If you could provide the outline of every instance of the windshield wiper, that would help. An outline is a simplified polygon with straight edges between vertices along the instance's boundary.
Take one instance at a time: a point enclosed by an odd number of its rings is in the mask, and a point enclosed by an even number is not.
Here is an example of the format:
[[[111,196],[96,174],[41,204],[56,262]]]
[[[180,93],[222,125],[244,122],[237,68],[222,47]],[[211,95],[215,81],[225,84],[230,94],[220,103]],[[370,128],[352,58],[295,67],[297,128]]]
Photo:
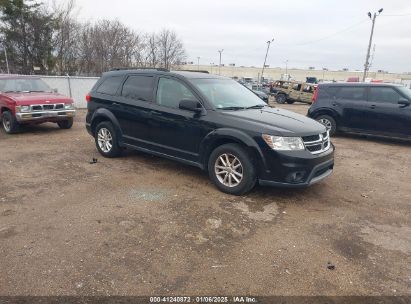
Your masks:
[[[252,106],[245,108],[248,109],[260,109],[266,106],[265,104],[259,104],[257,105]]]
[[[245,107],[235,106],[231,106],[227,107],[222,107],[217,109],[224,110],[238,110],[245,109]]]

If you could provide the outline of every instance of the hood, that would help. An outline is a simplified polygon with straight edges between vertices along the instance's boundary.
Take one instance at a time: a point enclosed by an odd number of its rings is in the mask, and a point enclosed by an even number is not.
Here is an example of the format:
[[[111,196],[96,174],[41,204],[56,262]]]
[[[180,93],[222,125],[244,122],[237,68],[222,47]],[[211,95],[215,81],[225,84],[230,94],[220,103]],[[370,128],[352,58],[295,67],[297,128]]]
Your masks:
[[[65,103],[63,104],[73,103],[72,99],[63,95],[57,93],[45,92],[33,92],[29,93],[21,92],[15,93],[8,93],[4,94],[16,102],[16,105],[27,105],[40,104],[44,104]]]
[[[261,109],[255,109],[232,111],[224,111],[224,114],[237,120],[247,121],[255,125],[265,133],[272,135],[287,136],[304,136],[317,134],[325,132],[326,128],[321,124],[314,120],[300,114],[285,110],[276,108],[265,107]]]

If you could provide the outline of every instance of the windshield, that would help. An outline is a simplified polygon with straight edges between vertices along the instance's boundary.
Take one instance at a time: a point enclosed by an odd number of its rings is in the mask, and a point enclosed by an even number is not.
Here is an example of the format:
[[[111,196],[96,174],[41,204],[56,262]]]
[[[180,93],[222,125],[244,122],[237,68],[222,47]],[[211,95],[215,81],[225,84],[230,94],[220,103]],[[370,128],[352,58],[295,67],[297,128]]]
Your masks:
[[[259,97],[242,85],[233,80],[227,79],[192,79],[191,81],[207,98],[217,109],[241,109],[265,105]]]
[[[411,101],[411,89],[404,87],[398,87],[399,91],[404,95]]]
[[[51,92],[50,88],[45,82],[40,79],[32,78],[16,78],[14,79],[0,79],[0,91],[5,92]]]

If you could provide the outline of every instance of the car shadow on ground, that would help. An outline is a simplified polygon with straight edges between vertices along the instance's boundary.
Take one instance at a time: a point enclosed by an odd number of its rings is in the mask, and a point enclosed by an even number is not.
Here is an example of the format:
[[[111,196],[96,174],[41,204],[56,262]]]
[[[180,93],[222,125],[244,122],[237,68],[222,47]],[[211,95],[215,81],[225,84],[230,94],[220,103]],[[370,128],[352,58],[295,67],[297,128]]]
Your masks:
[[[164,158],[133,150],[125,150],[122,157],[135,160],[136,163],[143,162],[149,167],[153,169],[161,168],[161,170],[166,170],[167,175],[174,172],[178,172],[189,181],[201,180],[207,186],[216,191],[219,191],[209,178],[208,172],[204,171],[199,168]],[[292,199],[303,196],[308,192],[310,192],[310,188],[316,188],[317,185],[307,188],[284,188],[259,186],[257,181],[256,186],[248,193],[237,197],[265,198]],[[231,195],[235,197],[237,196]]]
[[[378,143],[382,144],[399,145],[406,147],[408,146],[411,147],[411,138],[407,139],[385,137],[370,135],[366,135],[350,133],[339,133],[334,135],[331,139],[331,140],[336,138],[339,139],[349,139],[359,141],[364,141]]]

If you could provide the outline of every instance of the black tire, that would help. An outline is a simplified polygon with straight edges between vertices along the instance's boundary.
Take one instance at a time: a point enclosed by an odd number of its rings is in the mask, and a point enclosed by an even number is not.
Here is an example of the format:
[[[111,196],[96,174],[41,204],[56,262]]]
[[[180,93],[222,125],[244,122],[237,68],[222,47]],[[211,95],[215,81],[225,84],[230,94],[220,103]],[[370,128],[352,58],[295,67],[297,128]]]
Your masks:
[[[292,104],[296,102],[293,100],[287,100],[287,102],[286,100],[287,104]]]
[[[284,104],[287,100],[287,98],[285,94],[277,94],[275,98],[277,103],[282,104]]]
[[[3,128],[7,134],[11,134],[16,133],[19,129],[19,125],[17,121],[10,111],[6,111],[2,113],[2,124]]]
[[[97,125],[94,135],[95,139],[95,142],[97,149],[101,155],[108,158],[112,158],[117,157],[121,155],[122,150],[118,143],[118,139],[114,128],[111,122],[105,121],[103,121]],[[99,140],[99,133],[102,137],[103,134],[107,134],[111,139],[110,141],[106,136],[107,140],[111,143],[111,148],[102,143],[102,147],[100,147]],[[104,132],[109,132],[107,133]]]
[[[326,126],[329,131],[331,136],[332,136],[336,133],[337,129],[337,124],[334,118],[328,115],[321,115],[317,117],[316,116],[316,120],[325,126]]]
[[[210,178],[214,183],[222,192],[235,195],[241,195],[250,191],[255,185],[257,180],[255,167],[251,160],[251,158],[245,149],[240,144],[225,144],[218,147],[211,153],[208,163],[208,170]],[[236,173],[229,173],[216,167],[221,161],[220,156],[225,160],[224,155],[227,155],[232,163],[230,167],[230,172],[236,171]],[[228,177],[226,182],[234,181],[232,186],[226,185],[223,183],[225,179],[221,181],[223,174],[227,175]],[[242,176],[240,180],[237,174],[239,169]],[[218,176],[216,170],[222,170],[219,178]],[[240,167],[235,169],[233,165],[237,165],[240,164]],[[235,157],[239,161],[235,162]],[[236,176],[237,180],[235,180],[233,176]]]
[[[70,129],[73,125],[73,118],[68,118],[70,119],[59,121],[57,122],[58,126],[62,129]]]

